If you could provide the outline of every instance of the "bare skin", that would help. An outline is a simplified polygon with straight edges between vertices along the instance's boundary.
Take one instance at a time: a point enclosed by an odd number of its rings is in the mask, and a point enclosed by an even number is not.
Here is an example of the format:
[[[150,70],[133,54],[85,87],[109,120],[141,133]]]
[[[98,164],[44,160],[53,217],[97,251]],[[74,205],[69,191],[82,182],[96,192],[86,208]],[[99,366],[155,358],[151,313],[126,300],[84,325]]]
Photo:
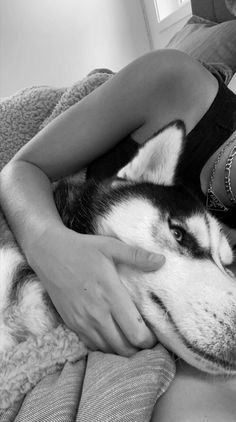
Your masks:
[[[145,270],[157,269],[160,265],[160,259],[153,263],[144,252],[132,250],[116,240],[76,235],[64,227],[57,212],[52,195],[50,181],[60,178],[80,169],[110,148],[129,133],[140,143],[171,120],[179,118],[186,122],[188,132],[192,129],[209,107],[216,94],[218,85],[214,77],[199,64],[184,54],[173,50],[163,50],[144,56],[127,66],[112,79],[58,117],[22,148],[5,168],[1,175],[1,203],[13,231],[29,262],[38,274],[49,293],[56,307],[69,327],[76,331],[90,347],[128,355],[138,348],[154,346],[156,339],[144,323],[138,311],[120,284],[113,262],[120,261],[138,265]],[[85,282],[87,291],[83,288]]]
[[[177,371],[176,376],[166,393],[159,399],[152,416],[151,422],[229,422],[234,422],[236,413],[236,378],[212,377],[201,372],[191,367],[180,360],[177,365]]]
[[[177,363],[177,372],[174,380],[167,391],[158,401],[155,407],[152,417],[151,422],[223,422],[234,422],[236,413],[236,376],[214,377],[203,373],[184,362],[180,359]],[[224,174],[225,164],[230,150],[236,143],[236,139],[225,152],[220,160],[214,180],[214,190],[219,198],[224,204],[229,206],[230,202],[224,188]],[[202,191],[206,193],[213,164],[218,156],[222,146],[209,158],[202,170],[200,177]],[[232,244],[236,244],[236,231],[225,227],[225,230]],[[232,186],[233,192],[236,192],[236,166],[234,161],[231,170],[233,176],[232,181]],[[230,268],[236,276],[236,260]]]
[[[39,276],[49,293],[57,309],[68,326],[80,335],[84,342],[93,349],[109,351],[128,356],[140,348],[152,347],[157,340],[145,324],[137,309],[122,286],[116,272],[115,265],[118,261],[137,266],[146,272],[157,269],[162,265],[163,259],[145,251],[133,249],[115,239],[80,235],[74,233],[64,227],[57,212],[53,199],[51,188],[51,181],[77,171],[108,150],[120,140],[130,133],[137,142],[142,143],[157,130],[176,118],[183,119],[189,133],[209,108],[217,93],[218,83],[214,77],[199,64],[183,53],[172,50],[152,52],[140,58],[125,68],[110,80],[57,118],[38,134],[23,148],[17,154],[1,173],[0,180],[0,192],[1,204],[11,227],[29,262]],[[161,414],[158,422],[166,421]],[[172,406],[173,416],[176,409]]]

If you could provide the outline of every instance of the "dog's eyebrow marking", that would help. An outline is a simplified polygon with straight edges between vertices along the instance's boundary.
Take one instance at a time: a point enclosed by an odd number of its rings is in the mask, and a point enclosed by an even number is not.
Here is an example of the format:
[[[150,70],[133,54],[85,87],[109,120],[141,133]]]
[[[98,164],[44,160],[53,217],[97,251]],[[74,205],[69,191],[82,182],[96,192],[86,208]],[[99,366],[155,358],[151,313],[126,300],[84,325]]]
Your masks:
[[[215,258],[217,253],[217,257],[219,255],[219,260],[221,265],[224,266],[224,264],[223,264],[220,256],[217,252],[218,252],[218,247],[217,249],[218,244],[214,244],[213,240],[213,236],[211,235],[213,230],[215,231],[216,225],[212,223],[215,222],[206,212],[204,216],[205,220],[206,226],[208,230],[209,242],[209,253],[212,260],[218,265],[216,260]],[[217,237],[216,238],[217,240]]]
[[[209,249],[211,252],[212,248],[212,240],[210,234],[210,230],[211,228],[209,215],[206,212],[204,215],[204,218],[206,226],[208,232],[209,244]]]
[[[205,215],[206,219],[206,225],[208,226],[210,243],[210,252],[211,258],[216,264],[220,268],[225,272],[225,266],[230,265],[233,260],[233,255],[232,250],[227,240],[227,238],[219,222],[212,216],[206,213]]]
[[[164,311],[166,316],[168,316],[169,319],[171,324],[173,325],[175,332],[186,347],[186,348],[194,353],[201,359],[203,358],[226,369],[232,370],[236,370],[236,362],[232,362],[230,359],[230,362],[227,362],[226,359],[213,357],[213,355],[207,352],[202,350],[198,347],[194,345],[186,339],[179,329],[174,320],[170,312],[166,307],[162,301],[155,293],[151,292],[149,294],[151,300],[155,303]]]
[[[188,228],[188,230],[196,240],[198,244],[198,246],[210,252],[211,248],[210,230],[210,226],[205,213],[201,213],[199,214],[190,216],[186,221],[186,224]]]

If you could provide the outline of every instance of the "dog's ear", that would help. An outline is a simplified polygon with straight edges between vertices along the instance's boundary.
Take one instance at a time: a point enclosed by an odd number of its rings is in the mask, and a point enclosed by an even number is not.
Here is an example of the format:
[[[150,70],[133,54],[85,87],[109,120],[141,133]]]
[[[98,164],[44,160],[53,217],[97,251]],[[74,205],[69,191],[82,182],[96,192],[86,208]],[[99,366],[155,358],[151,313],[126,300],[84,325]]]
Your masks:
[[[185,126],[183,122],[179,120],[176,120],[165,127],[150,139],[141,147],[136,155],[131,162],[130,162],[118,172],[118,177],[124,178],[128,180],[141,181],[149,181],[158,184],[172,185],[174,182],[176,169],[182,152],[185,138]]]

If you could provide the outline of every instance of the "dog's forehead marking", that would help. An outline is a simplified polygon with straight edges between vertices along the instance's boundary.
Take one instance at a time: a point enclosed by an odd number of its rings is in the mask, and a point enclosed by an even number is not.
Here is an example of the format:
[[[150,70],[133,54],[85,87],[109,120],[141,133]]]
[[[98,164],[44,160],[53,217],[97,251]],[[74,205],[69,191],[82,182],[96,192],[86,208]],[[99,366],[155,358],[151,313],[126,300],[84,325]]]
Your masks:
[[[233,252],[230,246],[226,236],[223,231],[222,227],[221,227],[219,222],[212,216],[208,215],[208,219],[210,228],[212,249],[212,254],[215,261],[220,260],[221,265],[228,265],[232,263],[233,261]]]
[[[200,246],[208,250],[216,264],[220,267],[231,264],[233,259],[233,254],[226,237],[219,223],[212,215],[206,213],[204,214],[194,215],[187,219],[186,222],[188,229],[194,236],[197,240]]]
[[[98,226],[99,232],[109,233],[117,236],[122,240],[136,244],[140,241],[146,247],[151,246],[153,241],[152,230],[153,222],[161,218],[160,212],[157,208],[153,206],[151,202],[146,200],[145,201],[141,198],[135,197],[137,198],[128,198],[123,200],[111,208],[107,215],[103,216],[98,219]]]
[[[208,224],[204,214],[200,213],[199,214],[195,214],[187,218],[185,222],[189,232],[194,235],[199,245],[203,248],[207,249],[211,249],[211,244],[210,229],[209,224]]]

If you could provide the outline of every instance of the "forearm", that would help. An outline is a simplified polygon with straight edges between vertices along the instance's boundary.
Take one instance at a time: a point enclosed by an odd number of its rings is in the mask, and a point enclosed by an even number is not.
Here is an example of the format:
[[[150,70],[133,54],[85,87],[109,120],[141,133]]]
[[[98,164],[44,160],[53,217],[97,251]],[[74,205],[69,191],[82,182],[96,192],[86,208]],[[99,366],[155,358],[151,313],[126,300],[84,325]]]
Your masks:
[[[4,168],[0,175],[0,198],[1,206],[7,218],[9,224],[18,242],[22,248],[27,258],[30,258],[30,254],[33,244],[51,228],[62,225],[63,224],[57,210],[54,202],[51,184],[48,178],[39,168],[32,164],[22,161],[13,160]]]

